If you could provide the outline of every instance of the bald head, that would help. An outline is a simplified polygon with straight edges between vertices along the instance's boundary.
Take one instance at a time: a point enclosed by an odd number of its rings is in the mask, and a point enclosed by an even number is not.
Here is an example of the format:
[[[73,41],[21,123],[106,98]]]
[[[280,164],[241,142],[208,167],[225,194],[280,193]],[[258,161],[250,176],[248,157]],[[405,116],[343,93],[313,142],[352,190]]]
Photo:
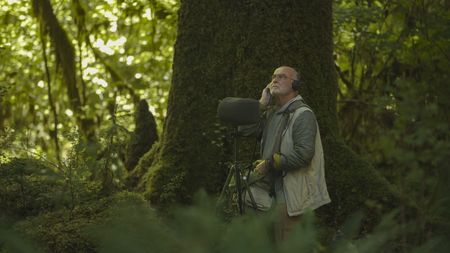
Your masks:
[[[279,66],[275,71],[279,70],[287,74],[290,79],[299,80],[299,75],[297,71],[293,68],[289,66]]]

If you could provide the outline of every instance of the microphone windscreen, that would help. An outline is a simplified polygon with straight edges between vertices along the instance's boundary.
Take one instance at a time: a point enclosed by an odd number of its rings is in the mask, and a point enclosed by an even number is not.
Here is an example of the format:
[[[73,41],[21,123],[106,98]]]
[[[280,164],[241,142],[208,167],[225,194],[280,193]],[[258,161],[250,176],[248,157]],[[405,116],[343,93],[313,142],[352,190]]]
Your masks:
[[[217,115],[221,121],[235,125],[245,125],[257,123],[259,120],[259,101],[254,99],[248,98],[225,97],[219,104],[217,111]]]

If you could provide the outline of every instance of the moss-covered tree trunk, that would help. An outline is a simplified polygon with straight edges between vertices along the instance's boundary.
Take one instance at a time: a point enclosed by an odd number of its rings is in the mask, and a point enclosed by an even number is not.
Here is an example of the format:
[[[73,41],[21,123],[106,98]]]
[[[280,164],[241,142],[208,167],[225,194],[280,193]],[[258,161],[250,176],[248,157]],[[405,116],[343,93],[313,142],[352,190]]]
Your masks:
[[[170,94],[167,118],[159,152],[153,164],[149,187],[151,199],[156,203],[179,202],[187,202],[195,191],[202,187],[215,193],[220,187],[224,169],[221,163],[231,151],[220,147],[223,143],[216,125],[216,109],[219,99],[228,96],[250,97],[258,98],[262,89],[268,82],[274,68],[281,65],[289,65],[298,69],[304,84],[301,88],[300,93],[316,112],[325,148],[327,180],[333,203],[324,208],[330,221],[340,223],[342,217],[363,207],[368,200],[382,201],[389,196],[387,183],[366,163],[361,160],[338,139],[336,106],[337,84],[332,55],[332,0],[302,1],[243,0],[215,1],[205,1],[183,0],[181,5],[173,71],[173,84]]]

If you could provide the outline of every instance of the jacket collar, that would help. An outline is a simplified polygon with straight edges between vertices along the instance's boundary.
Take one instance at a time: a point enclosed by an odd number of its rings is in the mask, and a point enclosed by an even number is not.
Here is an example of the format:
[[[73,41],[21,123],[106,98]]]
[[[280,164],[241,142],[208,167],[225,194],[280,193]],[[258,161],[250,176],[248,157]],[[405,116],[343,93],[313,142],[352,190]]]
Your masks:
[[[288,102],[279,109],[278,109],[276,113],[279,114],[280,114],[291,111],[296,109],[301,106],[295,106],[294,103],[299,104],[304,104],[304,101],[301,95],[297,95],[297,96],[288,101]],[[298,102],[295,101],[300,101]],[[294,108],[295,107],[297,108]]]

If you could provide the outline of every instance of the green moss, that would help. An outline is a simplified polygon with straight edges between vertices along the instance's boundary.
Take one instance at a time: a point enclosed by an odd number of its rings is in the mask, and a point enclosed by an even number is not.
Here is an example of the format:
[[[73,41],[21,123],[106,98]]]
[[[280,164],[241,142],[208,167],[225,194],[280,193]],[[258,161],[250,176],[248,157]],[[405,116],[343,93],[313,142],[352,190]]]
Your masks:
[[[33,240],[46,252],[97,252],[98,245],[96,241],[90,234],[91,229],[113,218],[116,209],[122,206],[137,207],[148,206],[142,195],[124,192],[113,196],[85,203],[76,207],[72,210],[66,209],[61,209],[57,211],[46,213],[19,223],[14,228]]]
[[[191,199],[191,195],[190,195],[186,186],[189,182],[186,182],[186,170],[180,167],[176,167],[176,165],[168,166],[158,162],[152,166],[152,171],[148,175],[148,180],[145,195],[152,203],[157,204],[161,207],[167,207],[179,203],[189,203]],[[180,171],[174,171],[175,169]]]
[[[129,173],[126,179],[126,184],[128,189],[137,191],[141,192],[145,191],[147,182],[149,177],[150,169],[155,159],[155,158],[159,151],[159,143],[157,142],[152,145],[152,148],[148,152],[144,154],[137,165],[134,170]]]

